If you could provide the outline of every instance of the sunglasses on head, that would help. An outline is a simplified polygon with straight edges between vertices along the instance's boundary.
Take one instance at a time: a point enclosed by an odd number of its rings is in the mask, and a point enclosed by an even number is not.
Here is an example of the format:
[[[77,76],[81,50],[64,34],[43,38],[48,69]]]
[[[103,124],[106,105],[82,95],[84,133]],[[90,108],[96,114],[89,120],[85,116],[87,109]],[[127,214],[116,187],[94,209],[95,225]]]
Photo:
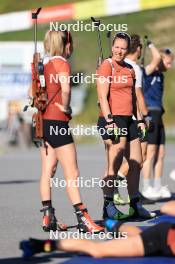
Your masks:
[[[124,32],[118,32],[120,33],[116,33],[113,39],[117,38],[128,39],[128,40],[130,43],[131,39],[130,35]]]

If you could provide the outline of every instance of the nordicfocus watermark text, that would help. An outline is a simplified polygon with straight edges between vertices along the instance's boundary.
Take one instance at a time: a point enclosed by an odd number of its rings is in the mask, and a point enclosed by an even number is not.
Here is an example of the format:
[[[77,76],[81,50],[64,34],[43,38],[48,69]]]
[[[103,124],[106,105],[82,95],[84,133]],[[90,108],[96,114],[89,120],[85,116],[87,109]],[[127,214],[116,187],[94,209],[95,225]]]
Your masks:
[[[127,75],[117,76],[99,76],[99,74],[95,73],[90,75],[86,75],[83,73],[77,73],[77,74],[73,76],[61,75],[57,73],[58,74],[49,74],[49,82],[52,83],[68,83],[72,82],[75,84],[81,84],[85,83],[87,84],[96,83],[97,79],[99,83],[103,84],[107,82],[108,83],[123,84],[127,84],[129,80],[128,76]]]
[[[75,180],[68,180],[56,178],[50,178],[50,187],[61,188],[65,188],[69,187],[76,188],[93,188],[98,187],[102,188],[106,187],[110,188],[114,187],[115,188],[127,188],[127,180],[123,180],[121,181],[112,179],[108,179],[106,182],[104,179],[101,179],[93,177],[89,179],[86,179],[82,177],[79,177]]]
[[[96,22],[90,23],[85,23],[84,21],[78,20],[77,22],[73,23],[63,24],[65,23],[60,24],[59,22],[50,22],[49,29],[51,31],[70,31],[81,32],[86,31],[88,32],[95,31],[98,25],[99,31],[113,31],[117,32],[126,31],[128,30],[128,25],[126,24],[106,24],[100,23],[100,25],[99,26]]]
[[[59,136],[59,135],[63,136],[67,135],[82,136],[95,136],[99,135],[103,136],[107,134],[108,136],[112,136],[114,132],[113,131],[111,128],[105,128],[97,126],[98,125],[91,126],[77,125],[76,127],[72,127],[64,128],[66,127],[61,127],[58,125],[52,126],[54,125],[50,125],[49,130],[50,130],[49,132],[50,136]],[[121,128],[117,127],[115,132],[116,136],[127,136],[128,133],[127,128]]]
[[[54,231],[50,231],[50,235],[49,239],[53,240],[57,240],[72,239],[70,238],[77,239],[94,239],[92,240],[98,239],[102,240],[111,239],[127,239],[128,235],[127,232],[121,232],[115,233],[111,232],[95,234],[87,233],[80,233],[79,231],[73,232],[64,232]]]

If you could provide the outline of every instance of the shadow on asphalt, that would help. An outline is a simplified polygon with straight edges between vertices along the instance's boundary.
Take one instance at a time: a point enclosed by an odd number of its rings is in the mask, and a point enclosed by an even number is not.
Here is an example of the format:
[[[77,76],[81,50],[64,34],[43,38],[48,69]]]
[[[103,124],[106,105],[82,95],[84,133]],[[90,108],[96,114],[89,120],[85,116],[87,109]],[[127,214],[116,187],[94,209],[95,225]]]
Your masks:
[[[12,181],[0,181],[0,185],[17,184],[22,184],[31,183],[38,182],[38,180],[14,180]]]
[[[0,263],[5,264],[24,264],[31,263],[35,264],[44,263],[48,263],[53,261],[53,259],[58,258],[70,258],[76,256],[77,256],[77,254],[65,253],[52,253],[54,254],[49,254],[39,257],[32,257],[27,259],[21,258],[23,257],[13,258],[8,258],[0,259]]]

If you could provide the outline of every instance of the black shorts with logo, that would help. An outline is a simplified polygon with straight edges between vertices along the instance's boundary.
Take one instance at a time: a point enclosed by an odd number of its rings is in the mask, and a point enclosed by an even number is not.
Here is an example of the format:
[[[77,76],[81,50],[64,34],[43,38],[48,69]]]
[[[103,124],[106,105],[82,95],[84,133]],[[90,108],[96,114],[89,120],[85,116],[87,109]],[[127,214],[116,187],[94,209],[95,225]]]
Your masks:
[[[122,137],[127,137],[127,141],[129,142],[137,138],[138,138],[138,131],[136,123],[132,118],[132,116],[126,116],[116,115],[112,117],[116,125],[119,129],[119,133],[118,134],[119,138]],[[110,139],[110,135],[107,133],[107,129],[105,128],[106,124],[106,121],[104,117],[99,117],[97,124],[98,131],[104,141],[105,140]]]
[[[63,146],[74,142],[71,134],[69,128],[68,122],[56,120],[48,120],[44,119],[43,122],[44,141],[45,140],[47,142],[51,145],[51,147],[55,148]]]

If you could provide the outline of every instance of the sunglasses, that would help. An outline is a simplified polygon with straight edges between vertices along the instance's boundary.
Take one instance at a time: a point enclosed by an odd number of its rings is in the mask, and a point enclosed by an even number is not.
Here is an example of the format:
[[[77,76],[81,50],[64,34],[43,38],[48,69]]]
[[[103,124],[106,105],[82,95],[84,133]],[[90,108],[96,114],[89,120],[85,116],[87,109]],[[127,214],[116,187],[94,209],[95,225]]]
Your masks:
[[[119,38],[128,39],[129,42],[131,42],[131,38],[129,34],[124,32],[118,32],[120,33],[116,33],[114,36],[113,41],[115,38]]]

